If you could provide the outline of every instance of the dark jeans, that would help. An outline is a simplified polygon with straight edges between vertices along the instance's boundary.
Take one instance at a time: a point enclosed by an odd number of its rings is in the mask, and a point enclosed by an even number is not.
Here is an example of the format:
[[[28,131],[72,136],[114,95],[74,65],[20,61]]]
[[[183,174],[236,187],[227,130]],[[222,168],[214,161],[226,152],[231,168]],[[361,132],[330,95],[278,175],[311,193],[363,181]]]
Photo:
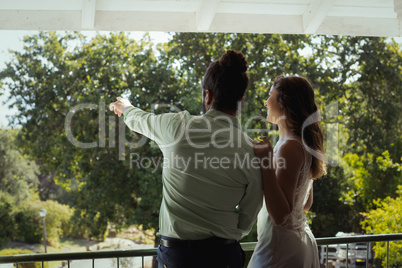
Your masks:
[[[158,268],[243,268],[245,259],[245,255],[239,243],[237,242],[228,245],[197,248],[172,248],[159,245],[157,252]],[[164,237],[164,239],[174,239],[172,238],[168,238]]]

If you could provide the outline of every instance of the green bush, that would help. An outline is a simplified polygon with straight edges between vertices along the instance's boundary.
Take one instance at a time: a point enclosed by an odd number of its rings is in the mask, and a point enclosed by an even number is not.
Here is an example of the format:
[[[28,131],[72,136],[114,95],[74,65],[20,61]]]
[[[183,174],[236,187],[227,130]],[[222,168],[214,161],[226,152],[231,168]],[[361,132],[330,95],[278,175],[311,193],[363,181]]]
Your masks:
[[[15,235],[13,239],[30,243],[39,243],[42,241],[43,231],[42,219],[39,214],[40,209],[46,209],[47,212],[45,220],[46,224],[46,237],[48,242],[52,245],[57,245],[59,242],[59,237],[69,235],[72,225],[70,219],[73,213],[72,209],[69,206],[60,204],[50,200],[45,202],[37,201],[26,202],[15,209],[13,216],[15,223]]]
[[[10,204],[9,203],[2,200],[0,200],[0,220],[1,218],[0,225],[0,247],[2,247],[6,244],[13,238],[14,234],[14,220],[11,214],[12,209]]]
[[[44,208],[47,210],[46,221],[47,238],[49,242],[54,245],[58,244],[60,236],[67,236],[69,235],[74,224],[70,222],[70,220],[73,214],[73,209],[66,205],[61,204],[55,201],[49,200],[45,202],[36,203],[36,207],[38,212],[40,210],[42,205],[44,205]]]
[[[0,255],[13,255],[30,254],[34,254],[34,252],[28,250],[14,249],[5,249],[0,251]],[[19,262],[18,267],[25,268],[41,268],[42,266],[43,265],[39,262],[35,262],[37,263],[20,263]],[[48,267],[47,263],[44,263],[44,267]]]
[[[72,228],[72,233],[69,237],[88,239],[93,239],[97,240],[102,241],[107,237],[107,225],[108,223],[105,217],[101,217],[99,212],[90,217],[86,216],[82,211],[78,211],[72,216],[72,220],[76,223]]]
[[[40,243],[42,236],[42,230],[39,225],[39,217],[35,217],[31,212],[24,209],[15,213],[14,216],[16,227],[14,240],[23,241],[29,243]]]
[[[374,204],[378,207],[377,208],[366,213],[361,214],[366,218],[360,223],[365,231],[370,234],[383,234],[402,233],[402,216],[400,212],[402,211],[402,185],[399,185],[397,191],[398,197],[394,198],[388,197],[381,199],[374,200]],[[389,265],[392,267],[402,267],[402,243],[398,241],[396,242],[391,241],[389,244]],[[383,260],[382,263],[384,267],[386,266],[387,246],[386,242],[379,242],[374,246],[375,256],[377,258]]]
[[[16,228],[15,233],[14,240],[23,241],[29,243],[40,243],[42,236],[42,230],[39,224],[39,215],[37,216],[31,211],[29,207],[25,207],[18,211],[13,214]]]
[[[39,215],[39,211],[44,208],[47,212],[45,220],[46,226],[46,232],[48,243],[54,246],[58,244],[60,236],[68,236],[73,225],[70,223],[70,219],[73,213],[73,211],[69,206],[60,204],[55,201],[49,200],[45,202],[36,201],[30,204],[30,210],[33,216],[37,218],[39,224],[37,228],[42,236],[42,228],[43,230],[42,220]]]

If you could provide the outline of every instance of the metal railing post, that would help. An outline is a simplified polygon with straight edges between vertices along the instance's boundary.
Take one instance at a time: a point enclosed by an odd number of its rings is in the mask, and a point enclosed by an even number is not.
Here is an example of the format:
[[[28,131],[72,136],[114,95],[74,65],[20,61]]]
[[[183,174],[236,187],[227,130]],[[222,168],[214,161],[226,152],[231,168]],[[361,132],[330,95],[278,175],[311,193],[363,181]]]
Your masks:
[[[390,242],[395,241],[402,241],[402,233],[394,234],[372,235],[366,235],[342,237],[338,237],[316,238],[317,245],[321,248],[320,258],[326,258],[324,266],[329,267],[329,257],[332,260],[337,260],[337,265],[341,257],[346,263],[345,267],[352,267],[349,264],[349,244],[355,245],[351,249],[353,252],[351,260],[357,260],[356,257],[364,258],[364,250],[360,246],[357,250],[355,243],[359,243],[368,245],[366,251],[366,267],[370,267],[369,262],[373,259],[372,248],[372,243],[382,242],[386,242],[387,251],[386,254],[387,267],[389,267],[390,258]],[[92,268],[95,268],[95,260],[100,259],[105,259],[114,260],[117,258],[118,263],[116,267],[125,266],[120,264],[120,258],[136,258],[140,262],[138,257],[142,257],[142,266],[145,267],[145,257],[156,256],[157,252],[156,247],[151,249],[139,249],[117,250],[107,250],[88,252],[75,252],[53,253],[43,254],[45,253],[18,255],[0,256],[0,264],[5,263],[11,263],[16,265],[16,267],[21,267],[20,263],[42,262],[42,267],[45,267],[45,262],[58,261],[67,261],[67,267],[71,268],[71,262],[77,260],[92,260]],[[257,243],[255,242],[246,242],[240,244],[245,252],[253,252]],[[344,253],[340,246],[346,244],[346,258],[342,256],[337,256],[338,252]],[[329,251],[331,250],[342,250],[337,252]],[[330,246],[332,245],[338,245],[338,247]],[[325,248],[326,252],[322,252]]]
[[[387,253],[386,258],[387,262],[386,267],[388,268],[389,266],[389,241],[387,241]]]
[[[366,268],[368,268],[369,258],[369,250],[371,250],[371,243],[369,242],[370,243],[366,243],[367,247],[366,256]]]

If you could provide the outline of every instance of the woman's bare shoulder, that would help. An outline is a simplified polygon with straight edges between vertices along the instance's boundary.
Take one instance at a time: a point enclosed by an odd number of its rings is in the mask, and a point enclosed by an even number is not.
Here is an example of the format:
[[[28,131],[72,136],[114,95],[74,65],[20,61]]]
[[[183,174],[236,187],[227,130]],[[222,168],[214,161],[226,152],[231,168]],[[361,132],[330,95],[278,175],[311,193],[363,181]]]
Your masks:
[[[278,151],[278,152],[287,153],[287,152],[294,153],[298,153],[303,154],[303,148],[301,142],[297,141],[299,140],[292,139],[288,139],[284,141],[283,141],[281,145],[279,146]]]
[[[282,157],[286,159],[288,163],[289,164],[293,167],[296,167],[301,166],[304,162],[304,152],[301,143],[297,141],[292,139],[289,139],[284,141],[278,149],[278,157]]]

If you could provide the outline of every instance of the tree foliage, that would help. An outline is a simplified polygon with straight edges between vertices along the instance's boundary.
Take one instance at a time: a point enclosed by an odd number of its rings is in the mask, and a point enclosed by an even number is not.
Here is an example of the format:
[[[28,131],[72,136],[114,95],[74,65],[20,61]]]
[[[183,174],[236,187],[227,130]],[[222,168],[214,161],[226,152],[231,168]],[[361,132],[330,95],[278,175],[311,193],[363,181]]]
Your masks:
[[[349,154],[344,157],[350,168],[349,170],[352,174],[348,179],[348,184],[349,186],[345,192],[343,198],[344,201],[352,204],[355,203],[360,203],[358,207],[363,207],[363,211],[367,211],[373,208],[378,204],[374,201],[379,198],[392,197],[396,197],[395,189],[397,189],[398,185],[402,185],[402,181],[401,164],[395,162],[391,159],[388,151],[384,151],[381,156],[374,158],[374,155],[369,153],[360,157],[356,154]]]
[[[37,168],[34,162],[29,160],[17,150],[14,142],[17,131],[13,130],[6,130],[0,129],[0,219],[0,247],[6,244],[11,240],[17,236],[20,229],[15,227],[20,221],[20,217],[14,213],[15,208],[32,201],[37,181],[35,173]]]
[[[374,234],[381,234],[402,233],[402,217],[400,212],[402,211],[402,185],[399,184],[396,198],[387,197],[383,199],[379,199],[372,201],[376,204],[377,208],[366,213],[362,213],[365,218],[361,223],[363,228],[367,233]],[[389,243],[389,265],[392,267],[400,267],[402,264],[402,243],[399,241]],[[386,264],[387,246],[385,242],[381,242],[376,244],[374,248],[375,252],[375,257],[383,260],[383,265],[385,268]]]
[[[16,64],[9,64],[0,76],[11,78],[11,82],[5,83],[14,99],[13,105],[19,109],[19,114],[15,119],[22,127],[19,137],[19,143],[26,153],[33,155],[40,164],[42,173],[53,174],[55,182],[74,194],[76,198],[69,204],[77,207],[74,218],[85,230],[87,226],[91,232],[87,236],[102,238],[109,220],[120,226],[142,219],[140,211],[147,211],[147,225],[156,227],[159,207],[153,202],[141,202],[148,199],[141,192],[145,184],[156,186],[153,191],[147,191],[149,198],[159,200],[161,195],[161,181],[153,179],[144,181],[139,175],[142,167],[130,166],[129,157],[126,146],[141,139],[134,134],[127,135],[122,119],[117,120],[115,116],[107,116],[106,105],[120,95],[128,96],[133,104],[148,110],[153,109],[152,104],[164,102],[169,104],[180,96],[176,93],[171,63],[157,60],[151,43],[148,36],[138,43],[122,33],[112,34],[108,37],[99,35],[88,42],[82,35],[75,33],[58,36],[54,33],[42,33],[25,39],[25,51],[14,53]],[[161,156],[160,152],[146,145],[135,149],[135,153],[152,157]],[[73,142],[96,143],[92,148],[84,148]],[[160,174],[149,174],[156,177]]]
[[[16,130],[0,130],[0,147],[1,151],[0,158],[0,213],[1,217],[0,228],[0,243],[3,247],[11,240],[25,241],[31,243],[37,243],[41,241],[42,237],[41,220],[39,214],[40,209],[46,208],[48,212],[46,217],[47,221],[47,235],[48,239],[51,243],[56,244],[60,236],[68,235],[72,225],[70,222],[72,211],[69,207],[50,200],[45,202],[40,202],[37,190],[37,176],[38,168],[33,161],[28,160],[28,158],[20,153],[15,145]]]
[[[17,131],[0,129],[0,200],[6,200],[11,203],[18,204],[31,196],[30,188],[33,188],[38,182],[35,172],[37,172],[37,168],[34,162],[29,160],[26,156],[22,155],[17,149],[14,142]]]
[[[48,178],[68,192],[60,201],[75,207],[73,232],[79,236],[103,238],[108,223],[112,222],[119,227],[135,223],[143,224],[145,228],[157,228],[161,191],[161,168],[152,159],[160,159],[162,155],[155,144],[126,129],[122,120],[107,112],[107,104],[117,96],[126,96],[136,107],[155,112],[186,110],[193,114],[201,114],[201,84],[203,76],[210,62],[217,59],[228,49],[236,49],[244,53],[249,63],[250,84],[241,111],[240,119],[244,130],[252,137],[268,135],[275,144],[278,137],[275,127],[265,121],[266,113],[263,105],[274,78],[279,75],[304,75],[311,81],[317,94],[331,165],[326,176],[315,183],[312,228],[316,236],[333,236],[339,231],[359,231],[360,212],[368,211],[379,205],[372,200],[389,196],[395,198],[394,190],[402,183],[396,162],[400,158],[402,147],[401,123],[402,117],[402,56],[399,44],[382,38],[343,36],[326,36],[224,33],[173,33],[168,43],[153,45],[148,35],[137,42],[124,33],[101,34],[89,40],[79,33],[56,34],[50,31],[24,38],[24,51],[13,51],[13,59],[0,74],[1,89],[10,91],[12,104],[19,111],[13,122],[22,126],[18,136],[19,148],[38,162],[41,176]],[[10,209],[5,202],[0,208],[0,214]],[[41,198],[55,198],[52,194],[41,192]],[[134,159],[150,159],[140,165]]]

